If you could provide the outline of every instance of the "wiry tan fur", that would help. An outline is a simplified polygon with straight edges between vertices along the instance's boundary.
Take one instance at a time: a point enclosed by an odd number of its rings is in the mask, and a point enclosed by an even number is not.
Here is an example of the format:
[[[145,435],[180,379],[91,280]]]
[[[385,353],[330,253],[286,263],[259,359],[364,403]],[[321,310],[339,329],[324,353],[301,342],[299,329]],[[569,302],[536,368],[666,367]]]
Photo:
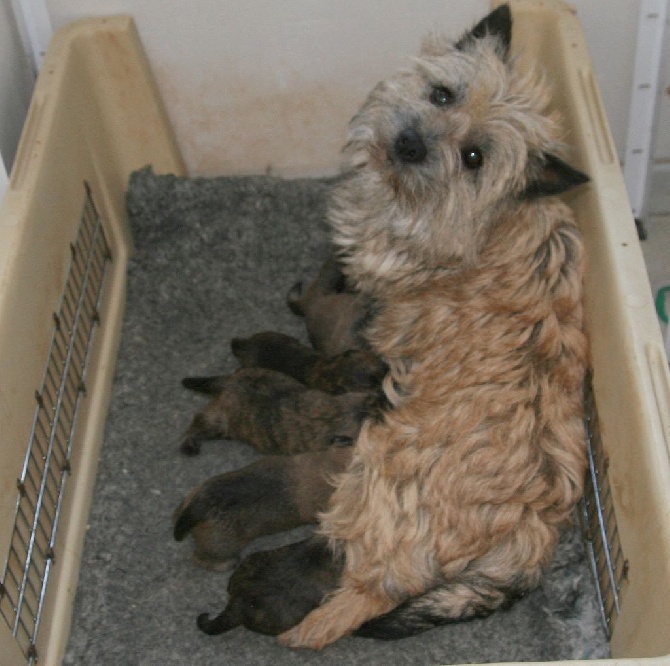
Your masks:
[[[391,366],[383,388],[393,408],[365,423],[357,441],[351,466],[340,476],[320,528],[347,563],[338,588],[298,626],[281,635],[280,642],[288,646],[321,648],[414,597],[451,619],[463,619],[497,608],[510,592],[532,588],[551,558],[559,527],[567,522],[581,493],[585,466],[582,391],[588,349],[582,322],[583,248],[570,208],[554,197],[530,197],[533,181],[542,177],[544,156],[561,151],[557,118],[545,113],[550,91],[536,77],[519,73],[501,57],[497,38],[486,36],[458,49],[438,39],[426,45],[414,68],[378,85],[352,123],[346,154],[351,171],[334,196],[329,218],[348,282],[375,303],[375,314],[365,332],[371,349]],[[420,132],[429,151],[421,164],[402,164],[392,152],[396,135],[409,124]],[[479,146],[485,159],[479,170],[465,168],[460,151],[469,146]],[[455,101],[447,107],[437,107],[429,101],[430,90],[439,85],[454,91]]]

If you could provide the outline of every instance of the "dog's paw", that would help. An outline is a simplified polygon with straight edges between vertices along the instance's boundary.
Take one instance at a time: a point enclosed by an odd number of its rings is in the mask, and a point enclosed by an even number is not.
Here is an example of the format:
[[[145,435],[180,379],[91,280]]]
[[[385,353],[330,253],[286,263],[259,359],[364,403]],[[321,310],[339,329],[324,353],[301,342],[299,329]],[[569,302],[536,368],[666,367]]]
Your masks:
[[[319,650],[340,639],[348,636],[366,621],[390,610],[395,606],[394,602],[382,596],[365,592],[365,590],[345,585],[332,594],[317,608],[307,615],[300,624],[280,635],[278,640],[281,645],[294,648],[306,648]]]
[[[309,617],[299,625],[279,635],[277,640],[281,646],[296,649],[305,649],[320,650],[341,637],[340,635],[333,635],[332,638],[327,637],[318,627],[313,631],[309,626]]]
[[[183,387],[198,393],[209,395],[215,395],[224,390],[227,382],[227,376],[217,375],[215,376],[195,376],[184,377],[181,381]]]
[[[319,650],[351,633],[352,629],[346,609],[336,610],[338,593],[333,596],[337,600],[334,605],[327,601],[307,615],[300,624],[281,634],[278,638],[279,644],[285,647]]]
[[[301,642],[297,626],[283,633],[278,636],[277,641],[281,646],[291,648],[297,648],[304,647]]]

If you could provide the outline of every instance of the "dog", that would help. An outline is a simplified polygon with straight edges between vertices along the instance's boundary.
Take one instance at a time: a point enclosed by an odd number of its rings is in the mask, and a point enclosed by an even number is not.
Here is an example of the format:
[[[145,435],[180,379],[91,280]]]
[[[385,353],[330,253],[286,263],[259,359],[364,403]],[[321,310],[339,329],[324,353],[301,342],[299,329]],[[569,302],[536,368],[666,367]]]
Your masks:
[[[173,513],[174,537],[179,542],[191,535],[195,543],[193,563],[204,568],[219,571],[227,571],[234,567],[243,548],[257,537],[317,522],[318,513],[325,509],[332,491],[331,478],[346,469],[352,458],[352,447],[338,444],[321,451],[292,455],[268,455],[241,469],[212,477],[193,489],[184,499]],[[238,597],[244,594],[242,586],[249,586],[249,594],[264,587],[266,581],[273,578],[274,574],[263,570],[264,563],[276,563],[279,568],[281,561],[290,555],[295,556],[295,551],[283,551],[277,555],[255,560],[237,580]],[[304,608],[301,601],[291,602],[290,593],[281,593],[273,600],[272,607]],[[272,594],[280,591],[280,583],[275,583],[262,598],[270,601]],[[314,582],[309,582],[310,589],[324,584],[317,571]],[[321,592],[307,591],[301,598],[321,598]],[[283,580],[287,580],[288,572],[301,569],[288,565]],[[301,584],[293,581],[288,590],[298,590]],[[302,618],[293,612],[290,616],[298,621]],[[254,574],[259,580],[252,581]]]
[[[382,380],[388,370],[386,364],[369,350],[357,349],[350,349],[331,356],[326,356],[300,343],[296,338],[278,332],[261,332],[246,338],[233,338],[231,345],[232,352],[242,367],[262,367],[289,375],[310,388],[334,394],[340,394],[350,392],[374,392],[380,389]]]
[[[309,339],[314,349],[326,356],[333,356],[349,350],[366,348],[366,342],[362,334],[362,330],[369,306],[363,297],[349,288],[337,259],[332,253],[325,261],[316,277],[304,288],[302,282],[297,282],[290,290],[287,296],[287,304],[294,314],[304,317]]]
[[[289,585],[295,551],[277,551],[247,568],[239,597],[261,585],[256,617],[287,594],[297,597],[283,623],[298,622],[301,608],[307,617],[279,635],[280,644],[319,649],[348,634],[388,639],[400,638],[444,624],[489,614],[535,586],[552,556],[559,528],[567,522],[581,493],[586,464],[582,394],[589,353],[582,312],[583,246],[570,209],[554,196],[589,180],[562,160],[559,119],[546,112],[549,90],[535,75],[518,72],[510,56],[511,12],[504,4],[453,44],[437,37],[428,39],[413,67],[378,85],[352,121],[347,153],[349,171],[332,197],[329,214],[337,256],[348,286],[371,305],[361,330],[370,349],[390,367],[382,383],[388,407],[367,417],[353,448],[342,448],[347,465],[335,478],[293,475],[292,494],[300,495],[306,482],[327,506],[324,511],[308,501],[303,509],[318,512],[319,534],[327,540],[326,557],[342,571],[316,609],[302,602],[308,591]],[[252,482],[228,494],[238,501],[249,488],[249,507],[263,506],[263,486]],[[265,533],[282,530],[282,511],[264,525]],[[283,566],[279,593],[268,583]],[[226,503],[218,493],[211,503],[215,512]],[[218,531],[229,527],[224,511]],[[221,629],[222,622],[202,628]]]
[[[245,441],[262,454],[295,454],[327,448],[334,442],[353,442],[368,411],[375,399],[366,392],[351,392],[334,395],[307,387],[295,379],[280,372],[263,368],[241,368],[229,376],[185,377],[181,382],[186,388],[214,396],[204,408],[196,414],[181,441],[180,448],[185,455],[197,455],[202,441],[223,438]]]
[[[551,91],[537,74],[520,71],[509,54],[512,19],[510,8],[503,4],[454,43],[439,37],[428,38],[412,67],[377,85],[351,123],[346,147],[347,173],[333,193],[328,215],[337,255],[347,286],[373,305],[362,331],[369,348],[391,368],[382,385],[390,407],[366,420],[354,445],[352,462],[338,478],[326,509],[319,517],[319,533],[327,538],[333,557],[345,561],[336,588],[296,626],[278,636],[282,645],[319,649],[360,629],[365,635],[395,639],[442,624],[488,614],[536,585],[551,559],[560,527],[567,523],[581,494],[586,463],[582,392],[589,354],[581,301],[585,251],[571,209],[555,196],[589,180],[564,161],[559,117],[547,111]]]

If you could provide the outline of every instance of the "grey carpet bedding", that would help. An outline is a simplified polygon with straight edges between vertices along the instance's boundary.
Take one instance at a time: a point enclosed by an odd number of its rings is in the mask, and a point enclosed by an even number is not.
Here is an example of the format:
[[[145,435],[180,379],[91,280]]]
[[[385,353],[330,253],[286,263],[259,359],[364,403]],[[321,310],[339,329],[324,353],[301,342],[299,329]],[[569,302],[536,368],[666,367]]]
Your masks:
[[[178,450],[179,438],[203,399],[180,387],[182,376],[231,372],[237,367],[229,349],[230,338],[274,329],[306,340],[303,324],[285,305],[285,293],[298,278],[314,274],[326,254],[328,239],[324,218],[326,193],[333,181],[243,177],[197,179],[157,176],[148,168],[132,175],[127,200],[136,247],[129,269],[128,298],[120,352],[77,593],[71,635],[64,663],[92,665],[327,664],[433,664],[600,658],[609,654],[578,529],[564,533],[552,567],[539,588],[512,607],[482,620],[448,626],[394,643],[358,638],[345,639],[319,653],[281,649],[273,638],[251,633],[241,627],[221,636],[207,636],[196,629],[195,618],[200,612],[218,612],[225,606],[227,575],[196,568],[190,561],[191,543],[172,541],[171,513],[189,489],[207,477],[245,465],[258,457],[246,444],[228,441],[206,443],[200,456],[186,459]],[[308,534],[307,528],[257,541],[250,549],[274,547]]]

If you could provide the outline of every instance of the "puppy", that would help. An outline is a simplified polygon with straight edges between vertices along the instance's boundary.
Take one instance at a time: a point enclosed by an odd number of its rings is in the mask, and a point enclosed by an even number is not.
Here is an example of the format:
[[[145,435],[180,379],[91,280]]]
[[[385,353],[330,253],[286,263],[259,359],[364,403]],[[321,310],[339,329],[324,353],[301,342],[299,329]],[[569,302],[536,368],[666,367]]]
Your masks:
[[[332,395],[313,389],[282,373],[262,368],[242,368],[231,375],[225,376],[185,378],[182,382],[186,388],[213,395],[211,401],[195,415],[181,442],[181,451],[188,455],[198,454],[202,440],[225,438],[245,441],[262,454],[294,454],[327,448],[335,440],[352,441],[357,435],[361,424],[368,411],[371,399],[368,394],[361,392]]]
[[[231,343],[232,351],[242,367],[261,367],[281,372],[290,376],[311,388],[334,394],[380,390],[382,380],[388,369],[385,363],[368,350],[350,349],[332,356],[326,356],[309,348],[290,336],[274,332],[263,332],[255,334],[248,338],[234,338]]]
[[[368,311],[368,305],[362,296],[354,292],[348,287],[340,265],[333,254],[325,262],[314,280],[304,289],[301,282],[296,283],[289,292],[287,300],[290,309],[296,314],[304,317],[309,339],[315,350],[327,356],[333,356],[351,349],[366,348],[366,342],[360,332]]]
[[[175,540],[181,541],[191,534],[195,543],[193,558],[194,563],[205,568],[224,571],[234,566],[241,550],[254,539],[260,536],[316,522],[318,513],[326,508],[332,489],[332,477],[344,470],[352,458],[352,448],[345,446],[333,446],[326,450],[290,456],[266,456],[244,468],[210,478],[191,491],[176,509],[173,516]],[[261,578],[255,588],[273,575],[261,571],[261,560],[250,571],[258,571]]]
[[[228,584],[229,601],[224,611],[211,620],[207,614],[201,614],[197,620],[198,627],[204,632],[210,634],[220,634],[241,625],[262,634],[276,635],[294,626],[310,611],[317,607],[328,592],[335,588],[341,572],[342,563],[334,559],[324,538],[315,536],[309,539],[292,544],[276,550],[256,552],[246,557],[232,575]]]

